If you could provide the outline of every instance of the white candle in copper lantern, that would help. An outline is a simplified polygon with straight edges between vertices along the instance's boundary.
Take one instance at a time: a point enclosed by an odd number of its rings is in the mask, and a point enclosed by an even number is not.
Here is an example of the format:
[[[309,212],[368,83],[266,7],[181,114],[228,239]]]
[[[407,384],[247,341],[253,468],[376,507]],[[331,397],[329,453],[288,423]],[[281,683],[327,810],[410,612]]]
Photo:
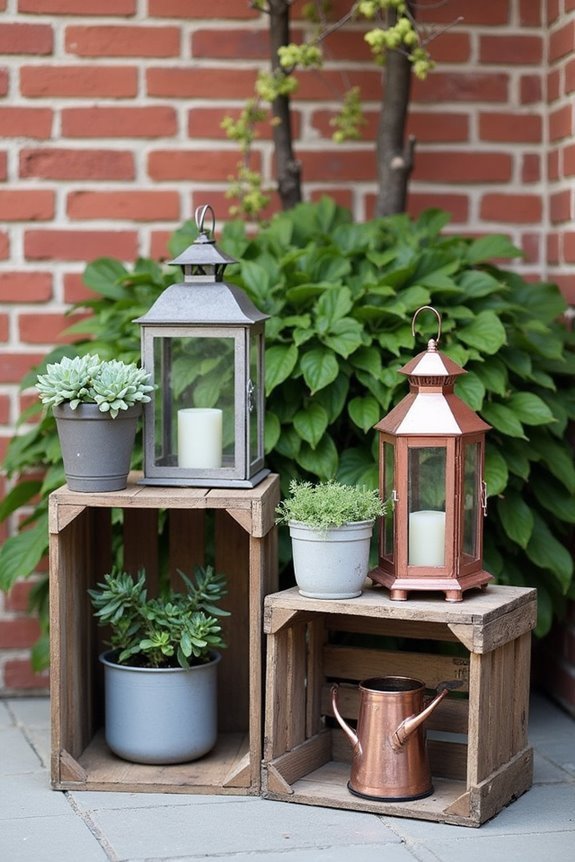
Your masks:
[[[443,566],[445,562],[445,511],[422,510],[410,513],[409,518],[409,555],[408,564],[415,566]]]

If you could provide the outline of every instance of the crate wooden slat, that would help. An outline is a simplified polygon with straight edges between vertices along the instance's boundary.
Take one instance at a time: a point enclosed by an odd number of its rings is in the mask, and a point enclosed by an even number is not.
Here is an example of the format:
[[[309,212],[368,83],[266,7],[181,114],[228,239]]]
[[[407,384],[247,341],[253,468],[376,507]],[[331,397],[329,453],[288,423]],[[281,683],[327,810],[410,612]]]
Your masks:
[[[279,498],[279,478],[271,475],[253,490],[165,488],[141,486],[135,473],[124,491],[102,494],[82,494],[69,491],[65,485],[50,496],[51,727],[52,731],[51,779],[54,789],[118,790],[148,792],[258,794],[262,751],[263,603],[265,595],[277,589],[277,540],[273,514]],[[232,615],[221,620],[228,649],[223,651],[218,680],[219,716],[218,741],[213,751],[194,763],[165,766],[152,766],[127,763],[110,753],[103,738],[103,673],[97,657],[104,647],[102,630],[96,625],[87,592],[109,571],[112,561],[112,510],[123,510],[122,543],[124,568],[134,573],[145,566],[151,593],[156,589],[162,557],[158,541],[158,519],[167,519],[168,569],[171,581],[177,587],[177,568],[187,573],[206,560],[205,514],[212,510],[215,568],[227,575],[228,594],[222,604]]]
[[[265,598],[264,627],[267,634],[265,733],[262,794],[271,799],[437,821],[478,827],[532,785],[532,753],[527,737],[531,633],[536,621],[536,590],[492,585],[485,590],[467,594],[461,603],[446,603],[442,596],[434,595],[404,602],[392,602],[384,589],[367,587],[361,597],[345,601],[320,601],[302,597],[295,588]],[[340,682],[340,711],[349,721],[357,718],[359,680],[389,674],[416,676],[432,688],[444,680],[458,679],[460,686],[444,700],[427,722],[429,754],[435,792],[426,799],[400,803],[364,800],[347,791],[352,749],[333,717],[329,693],[333,680]]]

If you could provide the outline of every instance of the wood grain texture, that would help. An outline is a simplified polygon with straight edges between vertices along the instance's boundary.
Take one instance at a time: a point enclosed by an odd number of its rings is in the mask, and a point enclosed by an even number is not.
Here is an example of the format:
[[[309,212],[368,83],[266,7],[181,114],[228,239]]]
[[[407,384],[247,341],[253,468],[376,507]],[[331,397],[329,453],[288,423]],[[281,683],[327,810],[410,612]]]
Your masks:
[[[132,476],[126,491],[103,494],[79,494],[62,487],[50,497],[50,549],[52,781],[55,787],[108,790],[221,793],[255,793],[259,791],[262,748],[262,718],[264,645],[262,631],[263,603],[266,593],[277,588],[277,535],[271,515],[279,495],[279,480],[272,475],[254,490],[218,490],[217,494],[205,489],[147,487],[137,484],[137,476]],[[98,659],[107,633],[95,624],[87,590],[102,580],[114,561],[111,520],[113,509],[123,510],[122,551],[124,564],[130,572],[145,567],[151,592],[155,592],[161,574],[177,585],[176,568],[190,574],[195,565],[206,562],[206,512],[214,511],[215,566],[228,576],[228,593],[224,603],[232,615],[223,621],[228,646],[220,662],[219,703],[220,726],[217,746],[213,753],[192,764],[164,767],[144,767],[119,761],[107,749],[99,731],[103,722],[103,672]],[[167,550],[158,543],[158,523],[166,521]]]
[[[321,601],[303,598],[295,588],[265,597],[265,626],[268,644],[263,796],[272,799],[473,826],[486,821],[531,785],[529,764],[533,754],[527,744],[527,718],[531,632],[535,606],[535,592],[531,589],[492,587],[453,606],[434,596],[428,600],[393,602],[378,589],[368,589],[358,599]],[[358,682],[368,677],[401,674],[423,680],[430,689],[449,679],[462,683],[438,707],[426,723],[434,792],[429,798],[403,803],[362,799],[347,792],[352,752],[348,739],[334,722],[329,689],[334,681],[339,682],[339,707],[346,720],[358,718]],[[300,718],[292,712],[305,702],[305,742],[301,742]],[[303,643],[307,652],[305,680],[293,668],[300,667]],[[322,764],[307,755],[312,752],[328,758]],[[293,688],[298,684],[302,689],[299,700]]]

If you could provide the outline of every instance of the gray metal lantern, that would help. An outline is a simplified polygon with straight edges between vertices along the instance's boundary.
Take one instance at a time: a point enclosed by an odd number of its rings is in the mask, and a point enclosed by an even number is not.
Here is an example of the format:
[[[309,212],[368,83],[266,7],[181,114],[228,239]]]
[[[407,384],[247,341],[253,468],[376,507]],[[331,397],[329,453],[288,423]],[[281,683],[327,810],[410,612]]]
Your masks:
[[[156,387],[151,401],[144,409],[144,484],[167,486],[222,487],[255,487],[269,472],[263,465],[264,379],[264,326],[268,316],[260,312],[240,288],[222,281],[225,266],[236,261],[218,249],[213,240],[214,214],[210,205],[197,208],[195,216],[200,235],[172,264],[182,265],[185,281],[167,288],[147,313],[136,321],[141,325],[142,362]],[[203,225],[207,212],[211,213],[212,229],[207,231]]]

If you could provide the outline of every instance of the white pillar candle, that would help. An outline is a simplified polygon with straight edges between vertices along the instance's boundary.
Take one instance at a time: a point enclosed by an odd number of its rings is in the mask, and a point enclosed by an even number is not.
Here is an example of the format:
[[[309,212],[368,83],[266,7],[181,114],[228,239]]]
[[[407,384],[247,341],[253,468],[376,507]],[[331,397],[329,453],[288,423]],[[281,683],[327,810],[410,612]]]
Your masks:
[[[445,562],[445,512],[432,510],[422,510],[410,513],[409,518],[409,557],[408,564],[414,566],[443,566]]]
[[[205,408],[185,408],[178,411],[178,466],[184,468],[212,469],[222,467],[222,410]]]

